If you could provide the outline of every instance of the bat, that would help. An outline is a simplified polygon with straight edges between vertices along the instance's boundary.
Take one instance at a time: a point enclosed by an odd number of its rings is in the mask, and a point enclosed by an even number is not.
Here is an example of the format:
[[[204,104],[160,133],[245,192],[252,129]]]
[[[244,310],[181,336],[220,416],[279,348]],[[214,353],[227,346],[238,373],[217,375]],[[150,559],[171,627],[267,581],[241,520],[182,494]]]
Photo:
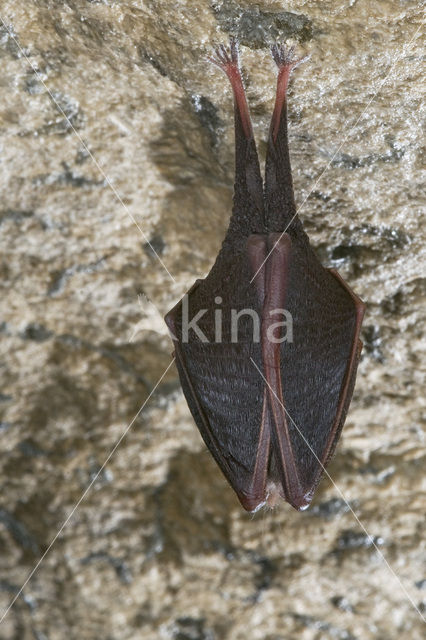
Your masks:
[[[239,67],[237,42],[231,38],[230,47],[219,46],[212,61],[226,73],[233,89],[235,132],[235,176],[233,206],[229,226],[216,261],[205,279],[197,280],[180,302],[166,314],[165,320],[174,341],[176,363],[182,388],[190,410],[205,443],[245,509],[254,512],[264,505],[275,506],[281,498],[298,510],[306,509],[337,444],[353,392],[357,368],[362,346],[359,336],[365,306],[335,270],[324,268],[316,256],[296,212],[289,155],[286,94],[291,71],[302,60],[294,60],[292,48],[274,44],[270,51],[278,69],[276,97],[269,133],[263,184],[249,111]]]

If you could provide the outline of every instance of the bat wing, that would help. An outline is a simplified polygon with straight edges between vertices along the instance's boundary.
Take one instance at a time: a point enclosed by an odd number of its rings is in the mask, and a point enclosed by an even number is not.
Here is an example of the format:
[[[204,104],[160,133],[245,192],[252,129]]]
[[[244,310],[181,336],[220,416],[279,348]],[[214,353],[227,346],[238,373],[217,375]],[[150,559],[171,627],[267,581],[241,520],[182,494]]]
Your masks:
[[[353,389],[360,349],[359,334],[363,305],[350,291],[337,274],[329,272],[322,267],[308,245],[292,245],[290,237],[284,233],[268,260],[264,261],[279,234],[250,236],[244,254],[221,272],[227,275],[219,282],[199,281],[188,293],[190,318],[213,306],[211,301],[221,295],[225,301],[223,313],[233,306],[241,310],[242,301],[260,317],[260,331],[257,341],[250,317],[242,326],[235,344],[231,339],[231,328],[224,322],[225,331],[220,343],[211,338],[212,322],[202,318],[199,325],[208,338],[208,343],[198,335],[185,342],[182,335],[183,300],[166,317],[167,324],[175,337],[175,356],[183,390],[193,417],[207,446],[238,496],[244,508],[252,512],[267,501],[273,504],[278,494],[299,510],[309,504],[324,467],[332,454],[342,427]],[[272,339],[277,309],[285,309],[292,321],[287,327],[286,341]]]
[[[286,307],[292,318],[293,332],[291,339],[280,346],[278,394],[270,394],[271,402],[278,417],[274,423],[272,444],[280,442],[280,421],[287,424],[287,441],[288,453],[284,458],[279,456],[280,446],[272,446],[273,458],[270,473],[283,484],[285,497],[295,508],[302,509],[308,506],[325,467],[333,453],[343,426],[353,391],[357,366],[362,346],[359,336],[364,309],[364,305],[352,292],[337,272],[324,269],[308,245],[293,245],[286,290]]]
[[[265,501],[265,485],[269,454],[270,430],[267,426],[264,414],[264,392],[262,379],[253,381],[253,369],[247,349],[228,349],[227,358],[204,346],[201,352],[192,346],[184,348],[180,344],[175,351],[182,387],[192,414],[204,441],[224,474],[235,491],[245,509],[252,511]],[[194,369],[191,363],[200,356],[205,363],[204,367]]]
[[[209,277],[205,280],[197,282],[184,298],[166,315],[166,321],[171,332],[176,338],[174,342],[176,362],[183,391],[191,412],[205,443],[246,510],[253,511],[264,499],[269,452],[269,431],[264,413],[264,382],[253,369],[252,358],[261,365],[261,345],[252,340],[252,320],[247,316],[241,318],[237,342],[232,342],[225,318],[223,324],[223,340],[217,343],[209,332],[212,323],[205,315],[198,323],[202,336],[207,335],[210,341],[206,342],[192,331],[186,341],[182,329],[185,304],[189,304],[189,317],[194,318],[203,309],[212,309],[216,293],[225,299],[234,299],[236,308],[242,308],[238,301],[247,298],[247,294],[238,286],[231,292],[235,280],[221,281],[217,286],[217,292],[208,281]],[[248,284],[250,274],[245,256],[241,264],[230,266],[229,270],[243,276]],[[257,304],[254,287],[249,287],[252,291],[252,300],[246,304],[252,308]],[[222,308],[224,318],[229,315],[229,308]]]

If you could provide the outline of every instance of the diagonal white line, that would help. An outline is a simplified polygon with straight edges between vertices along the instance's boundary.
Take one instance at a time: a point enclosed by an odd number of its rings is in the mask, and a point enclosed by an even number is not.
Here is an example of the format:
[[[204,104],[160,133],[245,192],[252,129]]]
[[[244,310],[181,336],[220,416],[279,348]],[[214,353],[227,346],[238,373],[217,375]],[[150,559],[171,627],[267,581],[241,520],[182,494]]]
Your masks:
[[[17,593],[15,595],[0,619],[0,625],[32,577],[39,567],[66,526],[88,493],[126,435],[150,399],[175,360],[174,356],[171,361],[132,420],[128,425],[116,443],[104,462],[67,517],[45,551],[36,564]]]
[[[164,320],[164,315],[159,309],[153,301],[144,293],[138,295],[138,301],[141,308],[143,311],[143,306],[141,300],[142,299],[146,300],[151,306],[162,321],[164,326],[164,335],[168,335],[171,336],[172,340],[176,341],[177,339],[171,331],[165,324],[163,320]],[[141,319],[135,326],[132,332],[131,336],[128,340],[129,343],[131,343],[139,331],[144,330],[139,328],[142,321]]]
[[[150,248],[172,281],[176,282],[174,278],[171,274],[142,229],[122,199],[120,195],[103,169],[87,146],[83,139],[73,125],[69,118],[53,95],[36,68],[31,61],[1,16],[0,21],[8,33],[9,37],[13,39],[21,54],[31,67],[39,82],[43,85],[56,107],[64,117],[75,135],[79,140],[81,144],[90,157],[111,190],[124,209],[131,220],[135,225]]]
[[[104,462],[87,487],[49,544],[47,548],[27,577],[25,581],[4,612],[0,619],[1,624],[16,601],[22,593],[24,589],[33,576],[80,505],[117,449],[140,414],[150,399],[175,360],[174,356],[171,361],[159,379],[138,411],[118,440]],[[31,61],[1,16],[0,21],[3,25],[9,36],[15,43],[23,57],[30,66],[39,81],[45,88],[52,101],[66,120],[69,126],[80,142],[92,160],[111,190],[141,234],[173,282],[175,282],[175,280],[148,239],[146,235],[131,213],[118,192],[72,123],[69,118],[53,95],[36,68]]]
[[[280,241],[282,237],[286,232],[295,218],[301,210],[308,199],[318,184],[325,173],[329,169],[337,155],[349,137],[357,127],[359,121],[363,118],[374,99],[375,99],[385,83],[388,79],[393,69],[397,63],[407,51],[415,39],[421,28],[423,23],[421,23],[413,36],[400,55],[393,60],[386,75],[368,102],[365,108],[354,124],[347,133],[329,161],[302,202],[279,237],[250,281],[252,283]]]
[[[372,545],[387,567],[390,572],[396,580],[404,593],[422,620],[426,622],[425,618],[413,600],[399,577],[395,572],[375,542],[373,537],[368,532],[366,528],[360,520],[346,499],[343,493],[331,477],[306,438],[294,421],[268,382],[252,357],[250,359],[267,386],[272,392],[301,437],[321,467],[323,471],[340,495],[355,519],[367,536]]]

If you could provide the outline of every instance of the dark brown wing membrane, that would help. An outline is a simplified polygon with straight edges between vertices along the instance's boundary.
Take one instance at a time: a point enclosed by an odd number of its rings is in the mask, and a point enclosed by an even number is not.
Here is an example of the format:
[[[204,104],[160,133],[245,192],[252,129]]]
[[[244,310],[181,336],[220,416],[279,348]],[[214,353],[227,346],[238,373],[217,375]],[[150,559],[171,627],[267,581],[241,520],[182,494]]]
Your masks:
[[[212,273],[189,292],[187,303],[180,302],[166,317],[166,322],[177,339],[174,344],[177,365],[183,390],[193,417],[207,446],[246,509],[252,510],[262,501],[264,493],[264,482],[260,488],[258,478],[262,476],[262,469],[255,473],[256,462],[259,446],[265,450],[265,441],[261,439],[264,389],[263,381],[255,374],[252,359],[261,367],[262,362],[260,341],[253,342],[253,322],[251,316],[242,314],[238,324],[237,342],[232,341],[230,321],[231,309],[239,312],[247,308],[255,311],[260,319],[261,314],[254,286],[249,283],[251,273],[246,253],[233,257],[232,264],[220,270],[226,275],[217,283]],[[200,310],[207,309],[207,313],[199,319],[198,327],[210,342],[202,342],[192,330],[188,333],[188,342],[183,341],[182,317],[184,313],[184,304],[188,304],[188,318],[194,318]],[[214,302],[218,295],[223,302],[220,306],[223,319],[222,325],[222,341],[215,342],[214,310],[219,306]],[[267,456],[263,468],[267,465]]]
[[[299,509],[307,506],[338,438],[352,392],[358,356],[359,330],[362,309],[342,281],[321,266],[309,248],[293,246],[288,268],[285,306],[293,318],[292,342],[277,344],[279,375],[275,375],[272,362],[265,363],[264,332],[260,332],[260,341],[253,341],[253,327],[249,317],[241,323],[237,343],[231,343],[231,329],[227,322],[231,309],[251,308],[266,322],[268,309],[258,294],[263,288],[250,284],[254,269],[248,255],[242,255],[230,269],[229,277],[216,284],[210,276],[191,290],[189,297],[189,317],[193,318],[202,309],[209,309],[210,316],[202,317],[198,324],[209,340],[207,344],[192,334],[188,343],[182,343],[182,303],[169,313],[168,323],[177,338],[175,352],[182,385],[190,409],[205,442],[245,508],[252,511],[267,500],[267,487],[272,483],[291,505]],[[224,317],[222,342],[214,343],[212,312],[214,308],[212,301],[219,293],[223,298],[222,312]],[[268,294],[283,299],[280,288],[285,286],[286,275],[272,270],[273,278],[269,279]],[[267,261],[256,278],[261,277],[274,263]],[[273,380],[279,380],[280,388],[269,388]],[[239,280],[233,277],[232,270],[237,269]]]
[[[281,374],[285,407],[290,423],[290,435],[299,477],[307,503],[309,503],[323,470],[333,452],[342,427],[353,390],[360,350],[359,345],[359,334],[364,306],[340,279],[322,267],[311,250],[299,246],[293,251],[286,305],[293,318],[293,341],[284,345],[281,351]]]

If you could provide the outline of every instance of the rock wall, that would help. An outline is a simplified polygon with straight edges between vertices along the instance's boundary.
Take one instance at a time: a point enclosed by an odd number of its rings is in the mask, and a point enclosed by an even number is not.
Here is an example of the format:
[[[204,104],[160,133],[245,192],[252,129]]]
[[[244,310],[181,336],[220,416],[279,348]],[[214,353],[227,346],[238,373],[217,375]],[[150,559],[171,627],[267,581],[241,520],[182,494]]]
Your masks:
[[[1,639],[33,639],[315,640],[421,639],[425,606],[424,543],[424,224],[421,115],[424,83],[421,65],[422,3],[418,1],[315,0],[241,2],[214,0],[68,0],[2,1],[0,11],[0,120],[1,418],[0,599]],[[198,277],[208,272],[224,236],[232,200],[233,164],[232,94],[222,74],[204,61],[214,43],[227,42],[229,32],[240,38],[244,77],[262,160],[274,95],[275,73],[267,48],[272,41],[286,39],[313,57],[293,75],[289,95],[290,142],[296,196],[303,222],[324,264],[336,267],[368,305],[363,331],[365,346],[353,400],[340,445],[328,469],[334,483],[323,479],[310,510],[299,514],[284,503],[272,511],[246,515],[205,448],[183,398],[162,317]]]

